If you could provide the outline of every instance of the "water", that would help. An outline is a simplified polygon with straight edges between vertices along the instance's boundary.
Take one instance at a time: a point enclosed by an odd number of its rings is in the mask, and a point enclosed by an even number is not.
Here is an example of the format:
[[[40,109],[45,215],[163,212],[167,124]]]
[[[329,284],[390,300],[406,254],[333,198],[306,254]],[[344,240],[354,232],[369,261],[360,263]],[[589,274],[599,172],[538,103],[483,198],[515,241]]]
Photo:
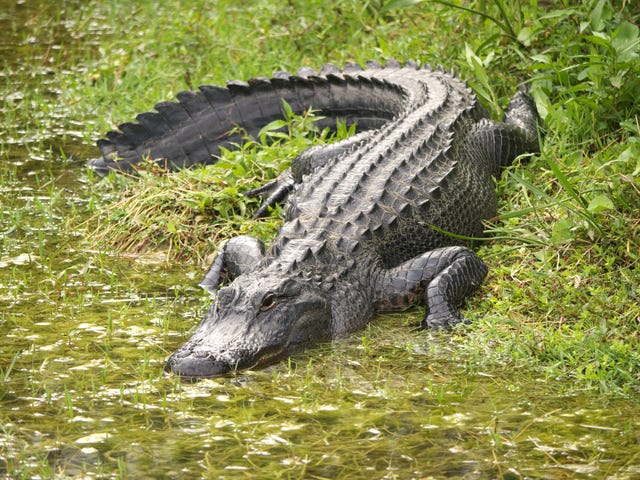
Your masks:
[[[468,478],[595,478],[640,479],[638,403],[632,399],[612,398],[527,372],[495,367],[490,373],[467,367],[471,360],[457,351],[454,337],[411,332],[400,316],[384,316],[365,332],[313,349],[265,370],[189,384],[163,375],[164,361],[187,337],[208,302],[195,286],[202,272],[198,266],[170,263],[155,255],[124,255],[92,249],[66,222],[91,215],[94,184],[83,169],[84,159],[96,153],[88,126],[91,114],[81,120],[58,83],[60,76],[81,77],[87,73],[74,58],[93,44],[96,35],[113,35],[115,27],[105,28],[88,13],[81,19],[45,2],[0,2],[3,105],[0,142],[0,475],[9,478]],[[84,2],[74,2],[64,8],[85,9]]]

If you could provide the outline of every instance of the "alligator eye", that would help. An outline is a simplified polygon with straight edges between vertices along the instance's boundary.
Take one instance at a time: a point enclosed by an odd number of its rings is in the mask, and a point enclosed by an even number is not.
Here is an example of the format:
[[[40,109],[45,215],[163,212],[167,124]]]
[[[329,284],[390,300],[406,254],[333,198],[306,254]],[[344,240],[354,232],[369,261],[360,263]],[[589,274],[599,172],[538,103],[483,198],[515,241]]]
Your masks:
[[[271,292],[266,294],[263,298],[259,309],[264,312],[276,306],[277,302],[277,295]]]

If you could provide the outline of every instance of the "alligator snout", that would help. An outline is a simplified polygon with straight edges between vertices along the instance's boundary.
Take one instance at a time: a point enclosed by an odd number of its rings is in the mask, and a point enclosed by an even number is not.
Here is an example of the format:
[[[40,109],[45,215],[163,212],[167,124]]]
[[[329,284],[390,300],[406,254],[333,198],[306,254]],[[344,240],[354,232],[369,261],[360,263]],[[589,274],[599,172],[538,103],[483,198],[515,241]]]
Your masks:
[[[179,350],[170,356],[165,366],[165,371],[173,373],[187,379],[190,378],[197,379],[224,375],[230,372],[234,369],[228,362],[212,357],[204,352],[199,353],[190,353]]]

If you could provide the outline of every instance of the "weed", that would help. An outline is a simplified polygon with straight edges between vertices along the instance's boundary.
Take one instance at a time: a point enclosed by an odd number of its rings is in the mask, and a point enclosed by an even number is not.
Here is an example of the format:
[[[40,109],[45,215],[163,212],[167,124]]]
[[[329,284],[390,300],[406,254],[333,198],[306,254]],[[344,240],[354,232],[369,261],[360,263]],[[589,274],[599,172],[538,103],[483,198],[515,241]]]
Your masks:
[[[275,222],[268,220],[246,220],[258,204],[258,200],[243,196],[242,192],[263,184],[288,166],[291,158],[309,146],[331,140],[328,130],[320,131],[313,124],[318,119],[311,110],[300,116],[294,115],[289,106],[285,104],[286,118],[271,123],[262,128],[257,139],[246,138],[244,144],[236,151],[227,151],[222,159],[210,166],[173,173],[162,172],[156,164],[142,165],[136,177],[129,177],[123,190],[121,177],[112,175],[104,179],[111,191],[119,191],[122,197],[105,212],[100,209],[84,226],[93,230],[88,236],[102,248],[136,252],[164,248],[168,258],[194,258],[203,260],[207,254],[212,252],[221,240],[238,232],[254,231],[262,238],[269,238],[275,231]],[[337,131],[342,135],[349,135],[351,131],[343,127]]]

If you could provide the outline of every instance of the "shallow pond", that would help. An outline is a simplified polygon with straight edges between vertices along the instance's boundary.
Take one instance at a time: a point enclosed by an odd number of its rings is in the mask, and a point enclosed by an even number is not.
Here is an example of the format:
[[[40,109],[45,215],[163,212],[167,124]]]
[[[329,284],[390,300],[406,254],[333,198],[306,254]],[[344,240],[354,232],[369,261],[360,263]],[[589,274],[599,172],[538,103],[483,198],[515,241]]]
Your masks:
[[[637,402],[574,389],[553,379],[497,367],[491,371],[474,370],[456,347],[455,336],[413,332],[403,316],[382,316],[365,332],[307,351],[262,371],[244,373],[235,377],[184,383],[163,374],[164,359],[187,338],[208,301],[195,286],[203,272],[196,265],[169,264],[152,255],[125,255],[89,250],[82,238],[67,232],[67,219],[90,211],[92,182],[84,170],[84,159],[96,152],[82,128],[66,117],[50,62],[60,71],[70,48],[91,48],[90,39],[68,39],[64,16],[52,15],[45,29],[34,30],[34,18],[51,8],[46,2],[0,2],[3,105],[0,130],[0,476],[11,478],[447,478],[640,478],[640,408]]]

